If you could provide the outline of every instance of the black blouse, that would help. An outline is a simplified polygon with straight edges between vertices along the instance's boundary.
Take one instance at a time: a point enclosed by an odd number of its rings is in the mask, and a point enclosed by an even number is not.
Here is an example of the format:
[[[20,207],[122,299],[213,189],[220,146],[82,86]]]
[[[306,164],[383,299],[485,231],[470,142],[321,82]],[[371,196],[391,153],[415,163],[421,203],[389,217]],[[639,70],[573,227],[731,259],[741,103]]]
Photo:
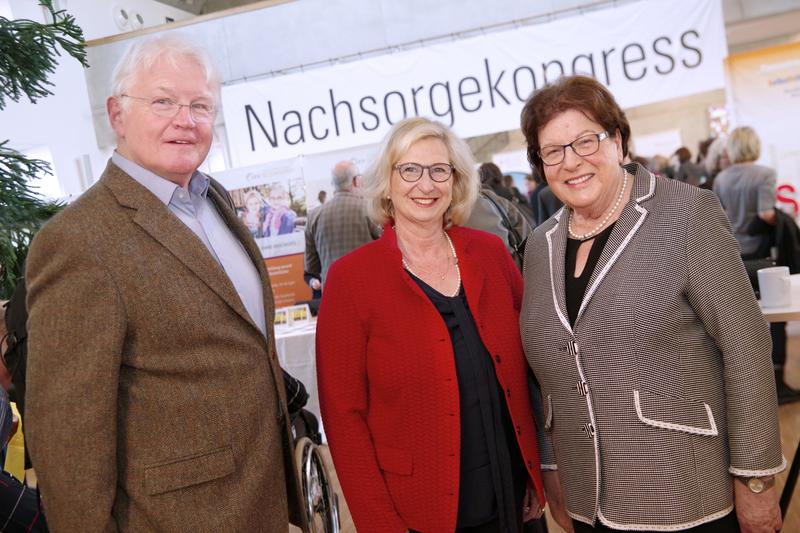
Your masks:
[[[589,280],[595,268],[613,228],[616,223],[613,223],[593,238],[593,241],[585,267],[579,277],[574,276],[576,265],[578,249],[583,241],[568,238],[565,262],[565,288],[567,309],[570,325],[574,326]]]
[[[527,475],[508,411],[490,356],[480,337],[462,286],[458,295],[451,297],[443,295],[409,272],[411,276],[436,307],[449,330],[454,353],[459,390],[461,433],[460,477],[457,528],[472,527],[499,521],[499,531],[517,533],[521,528],[521,507]]]

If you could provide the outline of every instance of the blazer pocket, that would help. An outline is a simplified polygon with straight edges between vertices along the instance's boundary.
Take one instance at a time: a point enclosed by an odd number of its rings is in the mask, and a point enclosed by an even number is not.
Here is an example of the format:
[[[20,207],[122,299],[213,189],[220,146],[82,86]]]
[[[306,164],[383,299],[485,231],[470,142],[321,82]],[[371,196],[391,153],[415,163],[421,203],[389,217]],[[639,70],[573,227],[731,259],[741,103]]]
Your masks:
[[[650,426],[693,434],[708,436],[717,436],[718,432],[714,417],[709,405],[704,402],[691,400],[670,396],[666,396],[642,390],[633,390],[633,397],[637,415],[640,421]]]
[[[552,397],[548,394],[545,398],[543,407],[544,409],[544,429],[549,432],[552,428],[553,414]]]
[[[144,479],[146,493],[150,495],[156,495],[200,484],[224,477],[234,472],[235,466],[232,449],[228,446],[152,466],[146,467]]]
[[[410,453],[406,451],[388,446],[381,446],[376,448],[378,463],[381,470],[401,475],[411,475],[413,468],[413,461]]]

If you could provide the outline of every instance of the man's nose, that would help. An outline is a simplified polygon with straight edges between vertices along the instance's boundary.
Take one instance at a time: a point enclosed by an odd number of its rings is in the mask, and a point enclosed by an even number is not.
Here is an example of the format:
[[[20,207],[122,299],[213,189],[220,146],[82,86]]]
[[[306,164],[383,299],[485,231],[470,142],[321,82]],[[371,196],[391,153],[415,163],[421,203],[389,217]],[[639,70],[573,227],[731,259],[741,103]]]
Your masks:
[[[197,123],[194,118],[191,114],[191,109],[190,105],[180,105],[177,112],[172,120],[174,124],[184,127],[194,127]]]

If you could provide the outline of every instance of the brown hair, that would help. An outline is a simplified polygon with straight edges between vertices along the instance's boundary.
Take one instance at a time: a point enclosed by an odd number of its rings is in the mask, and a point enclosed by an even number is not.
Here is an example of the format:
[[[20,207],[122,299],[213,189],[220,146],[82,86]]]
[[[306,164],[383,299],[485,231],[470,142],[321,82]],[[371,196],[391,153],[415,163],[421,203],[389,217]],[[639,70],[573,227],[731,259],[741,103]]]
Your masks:
[[[541,129],[551,120],[561,113],[573,109],[579,110],[589,118],[600,124],[609,135],[614,135],[618,130],[621,136],[623,156],[627,156],[630,136],[630,126],[624,113],[615,100],[612,94],[599,82],[589,76],[575,75],[562,77],[555,82],[534,92],[524,106],[521,116],[521,129],[527,141],[527,156],[531,166],[537,170],[545,181],[544,165],[539,155],[540,146],[538,136]]]

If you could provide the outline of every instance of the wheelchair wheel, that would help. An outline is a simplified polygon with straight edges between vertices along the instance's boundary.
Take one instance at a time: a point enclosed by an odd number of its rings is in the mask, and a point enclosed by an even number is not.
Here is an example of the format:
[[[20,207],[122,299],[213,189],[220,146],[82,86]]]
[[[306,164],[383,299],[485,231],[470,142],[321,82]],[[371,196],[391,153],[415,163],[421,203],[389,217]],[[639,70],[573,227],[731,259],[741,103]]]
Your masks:
[[[309,524],[309,532],[314,533],[336,533],[340,532],[340,526],[337,497],[334,491],[321,455],[318,448],[308,437],[302,437],[295,446],[295,463],[298,468],[298,473],[304,500],[303,504]]]

